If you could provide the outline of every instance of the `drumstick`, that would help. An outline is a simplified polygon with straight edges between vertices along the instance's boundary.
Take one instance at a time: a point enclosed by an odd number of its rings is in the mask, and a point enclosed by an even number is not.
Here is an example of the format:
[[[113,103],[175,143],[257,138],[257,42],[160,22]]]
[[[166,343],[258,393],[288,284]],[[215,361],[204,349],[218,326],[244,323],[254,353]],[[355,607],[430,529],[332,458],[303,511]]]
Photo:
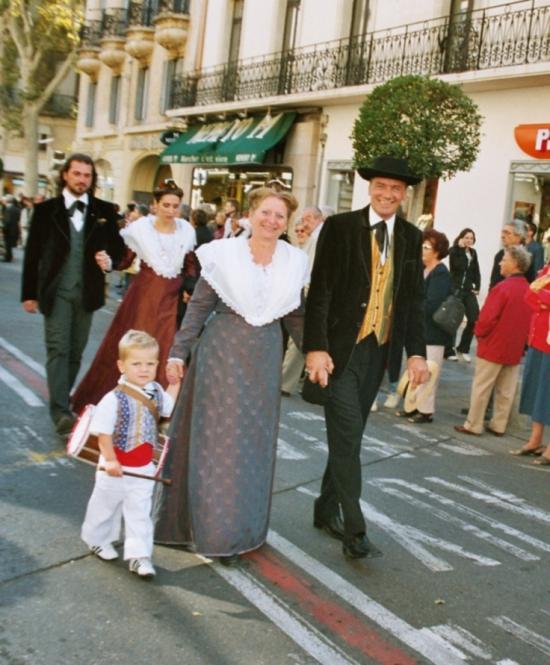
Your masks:
[[[171,479],[157,477],[125,471],[123,471],[123,475],[139,478],[145,479],[149,480],[163,483],[165,485],[169,486],[173,483]],[[98,466],[98,470],[102,471],[106,471],[105,467]]]

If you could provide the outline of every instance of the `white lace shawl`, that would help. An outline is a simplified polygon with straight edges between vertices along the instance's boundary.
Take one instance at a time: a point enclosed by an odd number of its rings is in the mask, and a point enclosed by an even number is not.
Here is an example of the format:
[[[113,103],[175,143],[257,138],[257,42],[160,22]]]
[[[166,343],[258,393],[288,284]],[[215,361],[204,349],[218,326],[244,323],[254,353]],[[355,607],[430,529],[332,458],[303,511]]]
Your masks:
[[[154,227],[154,221],[146,216],[133,222],[120,231],[126,245],[137,254],[137,256],[151,267],[157,275],[167,278],[173,278],[179,275],[182,269],[185,255],[196,247],[196,232],[190,223],[182,219],[176,219],[176,229],[173,234],[159,234]],[[170,245],[170,252],[168,257],[163,256],[162,240]],[[162,235],[162,239],[158,236]]]
[[[309,279],[306,253],[282,241],[278,241],[272,261],[268,266],[262,266],[254,262],[247,239],[238,237],[211,241],[198,247],[197,254],[202,267],[201,275],[213,289],[224,303],[253,326],[265,325],[291,312],[299,306],[302,289]]]

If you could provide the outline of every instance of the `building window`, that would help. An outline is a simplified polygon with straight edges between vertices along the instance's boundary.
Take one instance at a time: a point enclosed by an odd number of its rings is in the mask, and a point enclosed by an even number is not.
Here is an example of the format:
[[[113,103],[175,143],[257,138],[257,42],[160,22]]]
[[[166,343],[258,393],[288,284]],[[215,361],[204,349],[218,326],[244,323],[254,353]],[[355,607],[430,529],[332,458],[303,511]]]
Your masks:
[[[300,9],[300,0],[287,0],[287,4],[285,17],[283,37],[282,50],[284,52],[294,49],[296,44],[297,31],[299,11]]]
[[[134,116],[136,120],[140,121],[145,119],[146,115],[148,91],[149,68],[140,68],[138,71],[135,105],[135,112]]]
[[[109,122],[112,124],[117,124],[118,120],[120,103],[121,76],[113,76],[111,80],[110,102],[109,109]]]
[[[242,28],[242,21],[244,4],[244,0],[234,0],[233,12],[229,45],[228,62],[231,63],[236,62],[239,58],[240,45]]]
[[[173,103],[172,94],[174,87],[174,83],[175,77],[182,71],[183,59],[181,58],[169,60],[164,62],[163,69],[163,73],[162,92],[160,100],[160,112],[165,113],[167,109],[173,108]]]
[[[354,179],[355,174],[352,163],[344,161],[340,162],[332,162],[328,161],[328,172],[327,191],[325,196],[326,204],[334,208],[338,213],[343,212],[349,212],[352,208],[352,202]]]
[[[88,88],[88,92],[86,108],[85,125],[86,127],[90,128],[94,126],[95,104],[96,95],[97,87],[97,83],[90,81]]]

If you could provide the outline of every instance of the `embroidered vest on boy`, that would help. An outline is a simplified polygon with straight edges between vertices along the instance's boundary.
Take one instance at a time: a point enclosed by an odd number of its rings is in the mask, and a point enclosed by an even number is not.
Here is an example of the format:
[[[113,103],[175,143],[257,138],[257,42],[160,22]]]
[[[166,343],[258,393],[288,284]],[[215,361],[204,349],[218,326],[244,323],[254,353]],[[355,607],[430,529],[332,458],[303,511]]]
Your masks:
[[[394,264],[393,255],[393,243],[391,243],[389,253],[384,264],[381,263],[378,244],[372,231],[371,236],[371,288],[368,306],[357,338],[357,344],[373,332],[379,345],[383,345],[388,341],[391,325],[392,316]]]
[[[119,389],[115,389],[114,393],[118,402],[117,420],[113,434],[113,444],[118,461],[125,466],[144,466],[152,461],[154,448],[158,438],[158,425],[152,413],[143,403]],[[158,410],[162,413],[162,390],[160,384],[154,383],[152,399]]]

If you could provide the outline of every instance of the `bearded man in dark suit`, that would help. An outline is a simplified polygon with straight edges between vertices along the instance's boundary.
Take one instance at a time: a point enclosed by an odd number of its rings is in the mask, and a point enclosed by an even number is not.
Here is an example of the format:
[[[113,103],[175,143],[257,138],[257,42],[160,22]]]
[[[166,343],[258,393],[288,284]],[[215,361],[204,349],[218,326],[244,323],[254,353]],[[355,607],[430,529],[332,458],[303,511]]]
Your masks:
[[[114,205],[94,197],[97,175],[93,161],[88,155],[76,153],[69,157],[60,171],[60,195],[35,205],[25,252],[22,282],[22,302],[24,310],[30,313],[40,312],[44,315],[47,356],[46,366],[50,404],[50,415],[58,433],[65,436],[75,422],[69,403],[70,392],[79,370],[82,355],[88,339],[93,312],[104,305],[105,293],[105,273],[123,257],[125,247],[119,232],[118,220]]]
[[[365,521],[360,507],[361,485],[361,441],[369,412],[387,368],[392,375],[398,372],[404,347],[408,356],[407,367],[412,387],[428,379],[424,331],[424,291],[421,255],[422,234],[420,230],[396,214],[409,186],[416,184],[422,179],[412,174],[406,161],[385,156],[375,159],[371,166],[358,169],[359,175],[369,181],[370,205],[361,210],[335,215],[326,220],[319,238],[307,301],[303,348],[306,354],[306,371],[310,381],[324,387],[323,394],[329,453],[320,496],[315,500],[314,525],[343,541],[343,553],[349,559],[380,555],[379,551],[367,537]]]

